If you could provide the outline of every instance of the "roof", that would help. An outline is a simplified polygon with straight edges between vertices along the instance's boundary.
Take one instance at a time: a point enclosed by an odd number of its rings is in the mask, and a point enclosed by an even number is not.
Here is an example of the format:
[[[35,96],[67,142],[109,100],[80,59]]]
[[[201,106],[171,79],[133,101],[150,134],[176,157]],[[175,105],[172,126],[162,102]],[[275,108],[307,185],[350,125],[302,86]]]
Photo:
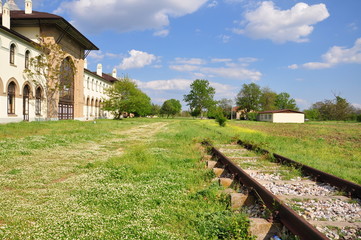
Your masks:
[[[279,110],[265,111],[259,112],[259,114],[266,114],[281,113],[299,113],[304,114],[303,112],[287,109],[281,109],[283,110]]]
[[[113,83],[117,81],[119,80],[110,75],[103,73],[102,72],[102,76],[100,76],[95,72],[93,72],[87,69],[84,69],[84,72],[88,72],[87,73],[102,79],[108,82]]]
[[[10,12],[11,22],[11,26],[37,26],[41,24],[45,24],[54,25],[61,31],[68,34],[70,36],[75,40],[81,44],[86,50],[98,50],[100,49],[96,46],[73,26],[66,20],[60,16],[53,14],[42,12],[33,11],[31,14],[25,14],[25,11],[21,10],[12,10]],[[0,13],[0,22],[2,22],[2,13]]]

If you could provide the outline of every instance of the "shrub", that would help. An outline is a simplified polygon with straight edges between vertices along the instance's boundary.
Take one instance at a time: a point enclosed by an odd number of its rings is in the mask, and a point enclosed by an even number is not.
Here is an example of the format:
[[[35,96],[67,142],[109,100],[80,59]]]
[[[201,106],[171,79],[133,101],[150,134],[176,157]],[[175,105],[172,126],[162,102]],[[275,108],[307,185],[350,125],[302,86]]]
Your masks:
[[[216,122],[218,122],[219,126],[223,127],[227,126],[226,125],[227,118],[222,114],[220,114],[216,116]]]
[[[249,112],[247,115],[248,120],[252,121],[256,121],[257,119],[257,113],[255,112]]]
[[[361,122],[361,114],[360,114],[359,115],[358,114],[356,118],[357,122]]]

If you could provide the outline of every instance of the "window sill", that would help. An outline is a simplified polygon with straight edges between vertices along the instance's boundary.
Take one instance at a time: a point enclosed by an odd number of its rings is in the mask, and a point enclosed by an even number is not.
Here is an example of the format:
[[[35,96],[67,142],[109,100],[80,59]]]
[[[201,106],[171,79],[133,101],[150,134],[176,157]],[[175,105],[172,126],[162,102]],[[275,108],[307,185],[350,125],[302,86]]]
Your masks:
[[[10,63],[10,66],[15,67],[17,67],[17,65]]]
[[[8,117],[19,117],[15,114],[9,114],[8,112]]]

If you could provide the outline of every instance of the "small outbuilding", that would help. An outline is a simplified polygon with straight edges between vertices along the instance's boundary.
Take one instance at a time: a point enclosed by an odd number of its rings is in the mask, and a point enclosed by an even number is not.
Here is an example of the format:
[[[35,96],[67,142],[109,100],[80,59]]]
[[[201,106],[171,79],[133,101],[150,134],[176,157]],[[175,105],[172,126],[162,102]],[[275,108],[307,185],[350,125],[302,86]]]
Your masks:
[[[259,112],[258,115],[258,120],[260,121],[264,121],[276,123],[304,123],[305,119],[304,113],[302,112],[296,111],[294,110],[285,109],[281,110],[267,111]]]

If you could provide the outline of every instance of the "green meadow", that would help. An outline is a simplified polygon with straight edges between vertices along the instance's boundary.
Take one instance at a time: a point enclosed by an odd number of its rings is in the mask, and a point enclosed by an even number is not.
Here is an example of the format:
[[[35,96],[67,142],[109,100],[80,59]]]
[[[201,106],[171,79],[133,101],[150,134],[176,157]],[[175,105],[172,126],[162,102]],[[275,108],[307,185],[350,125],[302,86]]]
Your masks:
[[[232,121],[227,123],[227,127],[220,127],[212,120],[170,119],[126,119],[121,121],[103,120],[95,122],[62,121],[56,122],[37,122],[0,125],[0,239],[253,239],[248,233],[249,224],[246,215],[229,210],[229,200],[217,183],[211,181],[214,177],[211,171],[204,168],[205,164],[202,160],[202,151],[199,143],[205,138],[216,144],[224,144],[238,138],[355,182],[360,183],[361,145],[360,141],[361,125],[344,123],[309,123],[300,125],[290,124],[277,125],[265,123]]]

